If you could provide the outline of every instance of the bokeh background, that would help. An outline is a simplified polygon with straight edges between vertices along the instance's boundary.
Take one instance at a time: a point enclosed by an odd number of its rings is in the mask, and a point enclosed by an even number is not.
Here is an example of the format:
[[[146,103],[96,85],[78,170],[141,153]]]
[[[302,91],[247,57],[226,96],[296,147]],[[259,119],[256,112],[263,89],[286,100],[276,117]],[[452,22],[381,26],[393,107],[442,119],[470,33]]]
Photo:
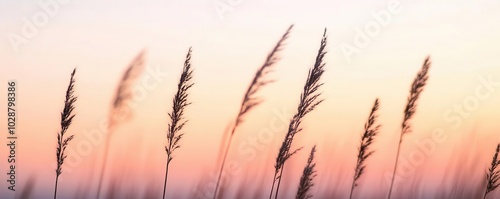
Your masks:
[[[221,145],[224,135],[237,113],[244,93],[255,72],[289,25],[296,24],[271,77],[277,81],[258,94],[266,101],[249,114],[237,133],[228,158],[235,166],[224,192],[229,199],[242,192],[247,196],[266,197],[272,182],[274,159],[286,132],[286,127],[296,108],[308,70],[313,64],[323,29],[327,27],[329,40],[323,91],[325,102],[306,118],[303,124],[304,131],[297,135],[294,146],[306,148],[288,161],[281,196],[288,198],[294,195],[309,150],[315,143],[318,147],[317,160],[318,175],[312,192],[318,196],[348,197],[361,133],[373,102],[378,97],[381,101],[379,122],[383,127],[372,148],[377,151],[368,161],[368,167],[354,196],[361,198],[383,198],[388,190],[387,173],[392,171],[404,108],[411,83],[426,57],[430,55],[433,63],[428,84],[420,99],[411,134],[404,137],[401,158],[409,162],[401,182],[396,184],[394,196],[410,198],[474,197],[483,193],[485,173],[499,139],[500,126],[497,121],[500,111],[500,50],[500,2],[493,0],[416,1],[406,0],[346,1],[246,0],[90,1],[21,0],[17,1],[0,0],[0,68],[1,108],[6,106],[7,80],[18,80],[18,192],[29,180],[34,178],[33,198],[52,198],[55,175],[55,150],[61,110],[71,70],[77,66],[76,83],[77,104],[75,121],[68,132],[77,136],[70,144],[68,161],[60,178],[59,198],[94,198],[104,142],[99,131],[101,122],[106,120],[118,82],[127,66],[140,51],[146,50],[147,69],[137,82],[133,107],[134,118],[118,128],[112,142],[106,184],[113,183],[121,194],[136,198],[149,191],[161,196],[166,155],[164,149],[168,113],[187,50],[193,46],[194,85],[189,99],[194,103],[187,108],[186,116],[189,120],[182,143],[171,165],[167,196],[174,198],[208,197],[216,174]],[[7,147],[2,144],[0,171],[7,172]],[[4,198],[13,198],[5,180],[0,180],[0,195]],[[359,34],[374,31],[362,45],[356,45]],[[387,23],[379,23],[380,13],[390,13]],[[23,35],[23,30],[32,22],[36,30]],[[0,114],[1,128],[6,129],[6,114]],[[347,45],[357,49],[351,56],[346,54]],[[440,140],[433,139],[433,132],[440,132]],[[8,142],[4,133],[0,138],[2,143]],[[500,197],[498,191],[491,194],[491,198]]]

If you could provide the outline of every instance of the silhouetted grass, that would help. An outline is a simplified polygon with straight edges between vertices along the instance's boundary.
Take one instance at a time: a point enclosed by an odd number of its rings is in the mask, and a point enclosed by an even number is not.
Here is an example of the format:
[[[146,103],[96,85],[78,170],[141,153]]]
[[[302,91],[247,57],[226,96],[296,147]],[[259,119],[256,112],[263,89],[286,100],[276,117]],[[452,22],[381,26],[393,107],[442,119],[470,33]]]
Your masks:
[[[33,192],[35,185],[36,178],[34,176],[30,176],[25,184],[22,189],[22,190],[19,195],[16,195],[16,198],[19,199],[27,199],[31,198],[31,196]]]
[[[74,76],[76,72],[76,68],[72,71],[69,84],[67,88],[63,111],[61,113],[61,120],[60,122],[61,126],[61,130],[57,136],[57,144],[56,153],[57,163],[55,184],[54,191],[54,199],[58,198],[57,197],[58,180],[63,171],[62,172],[62,167],[67,156],[65,151],[69,143],[74,137],[74,135],[67,136],[66,133],[72,123],[74,116],[73,112],[75,108],[75,103],[77,98],[74,94],[74,87],[75,81]]]
[[[145,51],[141,51],[134,59],[128,67],[122,77],[118,85],[115,95],[110,113],[108,119],[108,129],[112,131],[107,133],[111,135],[115,127],[121,123],[129,120],[132,116],[133,113],[130,109],[132,108],[128,104],[133,97],[132,92],[133,86],[135,82],[142,73],[144,69],[145,65]]]
[[[311,198],[314,196],[310,193],[310,189],[314,186],[313,179],[317,176],[316,172],[317,172],[315,169],[316,163],[312,162],[314,161],[314,155],[316,151],[316,146],[313,146],[310,153],[307,163],[303,171],[303,175],[301,177],[298,189],[297,190],[296,199],[306,199]]]
[[[237,128],[243,121],[244,116],[251,110],[261,103],[262,103],[262,99],[261,99],[256,95],[261,88],[274,81],[268,79],[267,76],[272,70],[272,69],[275,64],[279,59],[279,53],[282,49],[284,43],[288,37],[293,25],[291,25],[275,46],[271,52],[267,57],[264,63],[258,70],[255,75],[244,96],[243,100],[241,104],[240,110],[237,116],[230,135],[229,136],[229,140],[224,150],[224,154],[222,159],[222,163],[219,171],[215,188],[213,199],[217,197],[218,192],[222,173],[224,169],[228,151],[231,145],[233,136]]]
[[[284,166],[287,160],[293,155],[301,149],[301,148],[291,151],[290,150],[293,140],[295,135],[301,131],[300,125],[304,117],[309,113],[314,110],[315,107],[320,104],[323,100],[318,98],[322,93],[317,91],[323,84],[320,79],[324,72],[324,68],[325,64],[323,60],[326,54],[327,37],[325,28],[322,38],[314,66],[309,70],[307,79],[301,95],[299,105],[296,113],[291,120],[289,126],[288,131],[280,148],[277,158],[276,157],[275,170],[272,186],[269,198],[272,198],[272,196],[275,184],[277,180],[275,195],[275,198],[277,198],[282,177]]]
[[[404,118],[402,124],[401,132],[400,134],[396,157],[391,183],[389,191],[388,198],[389,199],[391,198],[392,191],[398,163],[399,158],[400,150],[404,135],[405,135],[411,132],[411,125],[410,121],[416,112],[417,104],[418,99],[426,84],[428,77],[428,71],[431,65],[429,56],[425,61],[421,69],[418,73],[412,84],[406,107],[404,111]]]
[[[500,170],[496,168],[500,165],[500,159],[499,161],[498,155],[500,151],[500,144],[498,144],[494,155],[491,163],[491,167],[489,169],[486,177],[487,183],[486,189],[484,194],[483,199],[485,199],[486,198],[488,193],[494,191],[500,184],[499,182],[500,178]]]
[[[160,183],[144,185],[144,187],[137,187],[131,186],[124,190],[125,178],[112,179],[105,194],[99,192],[104,189],[103,182],[110,145],[111,136],[118,126],[129,120],[133,115],[130,105],[134,83],[142,72],[144,67],[144,55],[142,51],[128,67],[118,85],[108,119],[108,132],[110,136],[106,137],[104,153],[96,199],[101,195],[105,198],[137,198],[141,195],[140,191],[145,188],[142,197],[151,198],[158,196]],[[226,182],[222,178],[228,152],[235,132],[243,122],[248,113],[263,102],[262,97],[257,95],[260,90],[273,81],[268,78],[268,74],[272,71],[275,64],[279,59],[279,53],[288,37],[293,26],[290,26],[269,54],[263,65],[258,69],[243,98],[238,114],[235,119],[234,125],[230,125],[227,130],[227,142],[223,142],[220,149],[219,158],[212,161],[222,162],[216,178],[214,198],[237,197],[262,198],[261,191],[267,190],[266,184],[258,181],[267,179],[262,177],[254,181],[257,186],[250,186],[245,183],[240,184],[235,193],[231,195],[231,190],[224,192]],[[323,102],[321,88],[323,84],[321,78],[324,72],[327,38],[327,32],[325,28],[313,67],[308,72],[307,79],[301,93],[297,110],[290,121],[287,133],[280,147],[274,166],[274,172],[273,181],[269,198],[278,198],[285,163],[296,153],[303,148],[292,149],[293,142],[295,135],[303,130],[301,124],[306,115],[312,111]],[[466,156],[460,153],[461,157],[456,159],[457,168],[445,167],[449,175],[445,175],[443,179],[454,177],[451,191],[443,189],[436,190],[440,198],[478,198],[483,194],[483,199],[487,198],[489,193],[495,191],[500,185],[500,144],[497,144],[496,150],[486,174],[486,187],[481,183],[466,184],[462,182],[475,176],[466,171],[476,167],[478,156]],[[177,91],[172,101],[172,111],[168,113],[169,119],[165,148],[167,155],[162,198],[166,198],[166,194],[169,170],[169,166],[174,157],[174,151],[181,147],[181,141],[184,135],[183,128],[188,121],[184,116],[185,109],[192,103],[188,100],[189,90],[193,85],[192,80],[193,70],[191,66],[191,48],[189,48],[177,87]],[[57,146],[56,151],[57,165],[53,198],[57,199],[59,178],[63,172],[63,168],[68,151],[66,150],[74,135],[69,135],[68,130],[72,123],[75,116],[74,112],[77,99],[75,95],[75,80],[76,68],[71,74],[65,97],[64,107],[61,113],[61,129],[57,135]],[[429,77],[428,73],[431,66],[430,58],[427,58],[412,83],[406,105],[399,135],[399,141],[389,191],[387,198],[391,198],[404,136],[412,131],[412,119],[415,115],[419,98],[425,87]],[[376,99],[366,122],[357,153],[357,160],[351,186],[349,198],[353,198],[354,192],[367,166],[367,159],[376,152],[371,148],[379,132],[380,126],[377,122],[380,99]],[[311,150],[302,174],[295,197],[298,199],[313,198],[312,189],[317,174],[315,159],[316,145]],[[410,190],[401,195],[409,196],[423,194],[419,197],[432,197],[433,193],[422,194],[424,176],[420,176],[408,181],[405,186]],[[33,194],[34,180],[30,178],[18,198],[28,198]],[[314,193],[317,198],[335,198],[340,197],[342,193]],[[77,192],[76,197],[85,198],[90,192],[88,187],[83,187]],[[212,185],[208,191],[205,189],[195,194],[212,197]],[[468,138],[469,149],[475,149]],[[436,183],[437,185],[446,188],[446,183]],[[255,171],[246,175],[252,175],[259,172]],[[344,180],[339,179],[339,185]],[[385,192],[379,192],[385,196]],[[373,195],[369,197],[379,198]],[[467,159],[471,157],[476,159]]]
[[[144,68],[144,64],[145,60],[144,56],[145,52],[143,51],[137,55],[128,67],[122,77],[118,85],[110,112],[108,118],[107,135],[110,136],[105,138],[104,151],[103,161],[101,167],[101,173],[99,177],[98,185],[97,190],[97,198],[99,198],[100,192],[103,185],[103,180],[105,173],[107,163],[108,159],[109,147],[111,141],[111,137],[116,127],[120,124],[130,119],[133,113],[128,103],[129,103],[133,96],[132,93],[132,89],[135,82],[142,72]]]
[[[188,91],[193,85],[191,81],[193,71],[190,64],[192,50],[189,48],[186,58],[181,76],[178,85],[178,90],[173,99],[172,112],[168,114],[170,120],[170,124],[168,124],[167,140],[167,144],[165,148],[167,154],[166,169],[164,183],[163,198],[165,198],[166,188],[168,176],[169,166],[173,158],[173,152],[180,147],[179,141],[181,140],[184,133],[180,133],[187,121],[184,117],[183,118],[185,109],[189,104],[188,99],[189,94]]]
[[[351,186],[350,197],[348,197],[352,199],[354,189],[358,184],[356,183],[363,173],[366,167],[365,161],[375,152],[369,149],[370,145],[374,142],[374,138],[378,133],[380,125],[375,125],[377,116],[377,111],[379,108],[379,101],[380,100],[376,99],[374,104],[369,115],[368,120],[365,125],[365,130],[362,136],[358,154],[357,165],[356,163],[354,178]]]

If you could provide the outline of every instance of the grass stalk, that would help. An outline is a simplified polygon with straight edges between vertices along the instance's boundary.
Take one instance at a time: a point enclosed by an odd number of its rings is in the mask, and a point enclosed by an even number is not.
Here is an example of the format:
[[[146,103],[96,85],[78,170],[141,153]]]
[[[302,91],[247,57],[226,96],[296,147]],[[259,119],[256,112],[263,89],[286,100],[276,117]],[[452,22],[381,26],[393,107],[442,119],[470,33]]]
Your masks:
[[[221,179],[228,153],[231,146],[232,140],[237,128],[244,121],[244,117],[247,113],[258,105],[262,103],[262,99],[257,96],[258,91],[268,84],[273,82],[273,80],[269,80],[267,76],[272,70],[276,62],[280,59],[279,54],[283,47],[284,43],[287,39],[294,25],[291,25],[272,50],[268,55],[264,63],[257,71],[254,77],[245,94],[242,102],[240,108],[239,112],[235,120],[235,123],[232,128],[229,137],[226,147],[224,147],[224,151],[221,165],[219,169],[213,199],[216,199],[219,189]]]
[[[494,155],[491,163],[491,167],[489,168],[487,173],[486,176],[487,184],[485,192],[482,199],[486,199],[488,193],[489,193],[495,190],[500,184],[499,182],[500,178],[500,169],[498,169],[499,164],[500,166],[500,161],[498,157],[500,150],[500,144],[498,144]]]
[[[429,56],[424,62],[421,69],[418,73],[412,84],[410,91],[410,95],[409,95],[405,110],[404,111],[404,118],[402,124],[401,132],[399,136],[398,148],[397,149],[396,158],[392,174],[391,185],[390,183],[389,193],[387,198],[390,199],[392,192],[399,159],[401,146],[402,144],[404,135],[405,135],[411,132],[411,124],[410,122],[414,115],[416,111],[417,106],[417,102],[420,96],[420,95],[424,88],[428,79],[428,71],[431,65]]]
[[[299,185],[296,196],[296,199],[305,199],[312,198],[313,196],[310,192],[310,190],[314,185],[313,181],[317,174],[315,173],[317,172],[315,169],[316,163],[312,162],[314,161],[314,155],[316,151],[316,146],[314,146],[311,150],[306,166],[303,171],[303,175],[302,175],[300,180]]]
[[[74,135],[67,136],[66,134],[75,116],[73,112],[75,108],[75,102],[77,101],[77,97],[74,94],[74,87],[75,81],[74,76],[76,72],[76,68],[71,72],[70,82],[67,88],[64,106],[63,112],[62,110],[61,115],[61,119],[60,123],[61,125],[61,129],[57,136],[57,144],[56,153],[57,163],[55,183],[54,190],[54,199],[58,198],[57,197],[57,193],[59,177],[63,173],[62,167],[67,156],[66,149],[69,143],[74,137]]]
[[[133,97],[132,93],[132,89],[135,82],[142,72],[144,68],[144,64],[145,60],[144,56],[145,52],[143,51],[137,55],[128,67],[122,77],[120,81],[114,97],[112,106],[108,117],[107,132],[108,137],[105,140],[103,153],[103,160],[101,166],[101,172],[99,176],[99,180],[97,186],[97,194],[96,198],[99,198],[103,184],[103,181],[107,166],[108,156],[110,148],[111,140],[113,134],[117,126],[124,122],[128,121],[132,116],[133,112],[128,104]]]
[[[167,154],[166,169],[164,181],[163,198],[165,198],[167,183],[169,167],[170,163],[174,158],[173,153],[176,149],[180,148],[180,141],[184,133],[180,132],[187,122],[184,117],[184,112],[186,107],[191,104],[188,100],[189,95],[188,90],[195,84],[191,82],[193,71],[191,67],[191,55],[193,49],[189,48],[184,64],[183,70],[178,84],[178,88],[176,93],[173,99],[172,112],[168,114],[170,120],[170,124],[168,124],[167,140],[167,144],[165,148]]]
[[[358,186],[357,182],[363,173],[366,167],[365,161],[372,155],[375,151],[369,149],[370,145],[373,143],[374,139],[377,135],[380,127],[380,125],[375,125],[377,116],[378,118],[377,112],[379,108],[379,101],[380,100],[376,99],[374,104],[369,115],[368,120],[365,124],[364,132],[361,138],[361,141],[359,149],[357,161],[355,169],[354,178],[352,184],[349,198],[352,199],[354,190],[356,186]]]

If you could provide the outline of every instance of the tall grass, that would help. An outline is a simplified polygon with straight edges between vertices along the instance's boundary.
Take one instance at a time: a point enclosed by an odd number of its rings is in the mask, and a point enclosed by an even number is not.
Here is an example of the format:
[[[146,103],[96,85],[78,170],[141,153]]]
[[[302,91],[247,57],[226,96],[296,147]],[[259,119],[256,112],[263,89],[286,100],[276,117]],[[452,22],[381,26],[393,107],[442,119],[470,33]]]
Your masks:
[[[307,79],[301,93],[297,110],[290,121],[287,133],[279,149],[274,166],[274,176],[269,198],[278,198],[281,182],[283,178],[284,167],[289,158],[304,148],[291,149],[295,135],[303,130],[301,124],[305,117],[323,102],[321,90],[323,84],[321,78],[324,72],[327,38],[327,32],[325,28],[313,67],[309,69]],[[221,162],[214,194],[205,192],[208,197],[218,198],[225,198],[224,186],[219,186],[224,169],[227,156],[234,135],[237,129],[244,121],[246,115],[263,101],[258,94],[261,89],[273,81],[268,79],[268,75],[279,58],[279,53],[288,37],[293,26],[290,26],[269,54],[263,65],[257,71],[244,96],[240,109],[233,125],[227,128],[228,142],[221,145],[222,159],[216,159]],[[184,135],[183,130],[188,121],[184,116],[186,108],[191,104],[189,100],[189,91],[192,86],[193,70],[191,66],[192,51],[189,47],[177,86],[177,90],[172,101],[172,111],[168,113],[168,124],[165,149],[167,155],[162,198],[166,198],[167,186],[170,162],[174,159],[175,151],[181,147],[181,141]],[[108,158],[111,137],[118,126],[130,119],[133,113],[129,104],[132,98],[132,89],[135,82],[144,69],[144,55],[142,51],[128,67],[119,83],[108,120],[108,136],[106,140],[96,199],[100,197],[100,190],[106,188],[102,184]],[[75,79],[76,69],[73,69],[67,89],[60,121],[61,128],[57,135],[56,157],[57,161],[53,198],[57,199],[59,178],[63,172],[63,167],[68,153],[67,148],[75,136],[68,133],[70,127],[76,114],[74,112],[77,100],[75,93]],[[431,62],[427,57],[412,83],[404,112],[391,182],[387,198],[391,199],[404,136],[412,132],[412,119],[415,115],[419,99],[427,83]],[[349,199],[352,199],[356,188],[367,167],[367,161],[376,152],[371,147],[379,133],[380,126],[377,122],[380,100],[376,99],[368,116],[357,152],[357,159],[351,186]],[[452,189],[452,194],[448,196],[456,198],[472,196],[485,198],[500,186],[500,144],[498,144],[486,174],[486,187],[478,183],[476,187],[466,189],[457,183]],[[300,179],[295,198],[302,199],[314,197],[311,191],[314,185],[314,181],[317,175],[315,157],[316,145],[311,150]],[[139,197],[132,187],[125,193],[120,193],[122,179],[113,179],[107,188],[104,198],[119,198],[124,194],[130,197]],[[19,198],[29,198],[33,192],[34,182],[31,178]],[[417,178],[412,182],[408,182],[408,187],[413,186],[411,191],[406,192],[405,195],[410,195],[418,191],[422,178]],[[251,193],[248,185],[242,184],[236,194],[238,198],[245,197],[245,193]],[[144,198],[152,198],[160,190],[153,189],[154,185],[146,185],[150,188],[145,192]],[[468,177],[454,173],[459,181]],[[462,158],[456,159],[460,163],[464,162],[475,163]],[[325,194],[322,198],[333,198],[332,195]],[[86,192],[87,188],[83,188],[81,192]],[[86,197],[85,193],[78,197]],[[449,166],[446,170],[453,171]],[[254,193],[253,198],[259,197]],[[464,164],[459,164],[462,169]]]
[[[392,198],[391,197],[394,181],[397,169],[400,152],[401,147],[404,135],[405,135],[411,132],[411,124],[410,122],[414,115],[416,111],[417,106],[417,102],[426,84],[428,77],[428,71],[431,65],[430,59],[428,56],[425,60],[423,65],[421,69],[414,80],[410,89],[410,94],[404,112],[404,118],[402,124],[401,132],[399,137],[399,141],[396,156],[396,158],[393,170],[391,182],[389,190],[388,199]]]
[[[365,161],[375,152],[369,149],[370,145],[373,143],[375,136],[377,136],[380,125],[375,125],[377,116],[377,112],[379,108],[379,101],[380,100],[376,99],[374,104],[369,115],[368,120],[365,125],[365,130],[361,138],[361,143],[359,148],[358,157],[355,169],[354,178],[351,186],[350,197],[348,198],[352,199],[354,190],[358,184],[356,183],[363,173],[366,167]]]
[[[75,108],[75,102],[77,101],[77,97],[74,94],[74,87],[75,81],[74,76],[76,72],[76,68],[72,71],[69,84],[67,88],[63,111],[61,113],[61,119],[60,123],[61,125],[61,129],[57,136],[57,140],[56,157],[57,161],[56,176],[54,190],[54,199],[58,198],[57,197],[58,182],[59,176],[63,173],[62,167],[67,156],[66,149],[69,143],[74,137],[74,135],[67,136],[66,134],[75,116],[73,112]]]
[[[498,157],[498,155],[500,151],[500,144],[498,144],[494,155],[491,163],[491,167],[489,169],[486,177],[487,183],[486,189],[484,194],[483,199],[486,199],[488,193],[494,191],[500,184],[499,179],[500,181],[500,169],[498,169],[499,164],[500,166],[500,161]]]
[[[97,197],[98,199],[103,185],[103,180],[107,166],[108,156],[110,146],[111,138],[115,130],[118,125],[129,120],[132,116],[133,112],[129,104],[133,96],[132,91],[133,86],[138,77],[142,74],[144,67],[145,60],[144,56],[146,51],[142,51],[136,56],[126,70],[121,79],[118,85],[110,112],[108,117],[108,121],[107,132],[108,137],[105,138],[103,161],[102,160],[101,171],[97,187]]]
[[[111,136],[117,126],[122,123],[128,121],[132,117],[133,113],[129,104],[133,96],[132,92],[133,86],[135,82],[142,73],[144,69],[145,65],[145,51],[141,51],[133,60],[124,73],[118,85],[108,119],[108,129],[112,131],[107,133]]]
[[[30,176],[24,185],[22,190],[19,195],[16,195],[15,199],[27,199],[31,198],[31,196],[34,190],[35,186],[36,178],[34,176]]]
[[[231,146],[233,136],[236,131],[237,127],[242,123],[245,115],[251,110],[261,103],[262,103],[262,99],[257,96],[258,91],[273,81],[268,79],[267,76],[272,70],[272,69],[275,64],[279,59],[279,52],[282,50],[284,43],[289,36],[290,32],[294,25],[291,25],[272,50],[268,55],[264,63],[257,71],[245,94],[242,102],[240,108],[239,112],[235,120],[233,127],[229,136],[229,140],[225,148],[220,169],[219,168],[213,199],[216,199],[219,191],[219,187],[223,170],[224,170],[226,160],[229,149]]]
[[[324,68],[325,64],[323,60],[326,54],[327,36],[327,31],[325,27],[314,66],[309,70],[307,79],[301,95],[299,105],[296,113],[291,120],[289,126],[288,131],[280,148],[277,158],[276,157],[275,170],[272,186],[269,197],[271,199],[275,185],[276,183],[275,198],[278,198],[279,189],[285,164],[288,159],[303,148],[299,148],[291,151],[292,143],[295,135],[301,131],[300,125],[304,117],[309,113],[314,110],[315,107],[324,101],[318,97],[322,94],[318,90],[324,84],[319,81],[324,72]]]
[[[170,163],[173,159],[173,152],[181,146],[179,142],[184,134],[180,132],[187,122],[184,117],[184,112],[186,107],[191,104],[188,100],[189,95],[188,91],[193,85],[192,81],[192,77],[193,71],[191,67],[191,55],[193,49],[189,48],[184,64],[181,76],[179,80],[178,87],[177,91],[173,99],[172,112],[168,114],[170,120],[170,124],[168,124],[167,140],[167,144],[165,148],[167,154],[166,169],[164,181],[163,198],[165,198],[167,183],[169,167]]]
[[[313,146],[310,153],[307,163],[303,171],[303,175],[302,175],[300,180],[299,185],[296,196],[296,199],[305,199],[312,198],[313,196],[310,192],[310,190],[314,185],[313,181],[317,174],[315,173],[317,172],[315,169],[316,163],[312,162],[314,161],[314,155],[316,151],[316,146]]]

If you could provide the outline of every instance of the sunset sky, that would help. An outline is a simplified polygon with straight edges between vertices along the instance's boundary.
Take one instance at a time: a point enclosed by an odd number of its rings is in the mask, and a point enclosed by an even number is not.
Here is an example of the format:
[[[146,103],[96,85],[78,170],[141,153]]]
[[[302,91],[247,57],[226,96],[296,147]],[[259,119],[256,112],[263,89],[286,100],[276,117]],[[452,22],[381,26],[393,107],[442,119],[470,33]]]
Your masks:
[[[373,102],[378,97],[381,102],[379,123],[383,125],[373,147],[376,151],[369,161],[356,196],[361,198],[378,194],[385,197],[388,187],[385,174],[392,171],[404,108],[411,83],[427,56],[431,57],[430,79],[420,99],[411,135],[405,136],[400,158],[408,160],[414,154],[422,151],[418,143],[430,141],[434,131],[443,132],[443,141],[434,145],[435,149],[413,168],[405,183],[395,186],[394,196],[412,193],[423,195],[452,188],[458,170],[463,175],[460,179],[470,187],[483,187],[482,182],[496,145],[500,140],[498,119],[500,115],[500,0],[445,0],[441,1],[383,0],[362,1],[318,0],[309,1],[287,0],[179,0],[117,1],[113,2],[69,0],[12,1],[0,0],[0,96],[6,96],[8,80],[16,80],[18,84],[17,102],[18,126],[18,186],[20,191],[30,177],[36,179],[34,194],[39,198],[51,198],[53,193],[56,141],[64,98],[71,71],[76,67],[76,116],[68,132],[77,136],[70,144],[68,161],[60,180],[60,198],[72,197],[81,192],[95,193],[104,137],[92,143],[101,122],[106,120],[117,85],[125,69],[136,55],[145,49],[147,68],[137,83],[133,120],[118,128],[112,141],[109,171],[120,182],[121,192],[134,191],[139,195],[150,189],[159,193],[162,189],[166,155],[164,148],[168,114],[188,48],[193,47],[194,86],[190,94],[191,105],[186,109],[186,133],[171,165],[167,196],[184,198],[194,194],[197,186],[208,187],[217,170],[217,160],[224,132],[231,126],[248,85],[272,48],[290,25],[295,25],[271,77],[277,81],[258,93],[265,102],[248,114],[236,133],[228,160],[238,163],[240,171],[232,176],[227,192],[229,197],[244,185],[250,190],[259,189],[266,195],[272,182],[274,160],[296,108],[308,70],[313,65],[324,27],[328,29],[328,51],[322,89],[324,102],[306,118],[303,124],[304,131],[297,135],[293,148],[304,146],[304,150],[288,161],[281,196],[293,197],[310,149],[314,144],[318,145],[317,161],[318,173],[314,193],[334,193],[342,197],[348,196],[361,134]],[[0,171],[7,171],[7,147],[2,145],[0,152]],[[1,175],[0,195],[13,196],[7,189],[6,175]],[[6,129],[7,113],[0,113],[1,129]],[[0,108],[5,111],[6,98],[0,97]],[[263,139],[264,132],[271,128],[273,133]],[[3,143],[7,142],[5,132],[0,138]],[[500,197],[500,190],[491,194]]]

